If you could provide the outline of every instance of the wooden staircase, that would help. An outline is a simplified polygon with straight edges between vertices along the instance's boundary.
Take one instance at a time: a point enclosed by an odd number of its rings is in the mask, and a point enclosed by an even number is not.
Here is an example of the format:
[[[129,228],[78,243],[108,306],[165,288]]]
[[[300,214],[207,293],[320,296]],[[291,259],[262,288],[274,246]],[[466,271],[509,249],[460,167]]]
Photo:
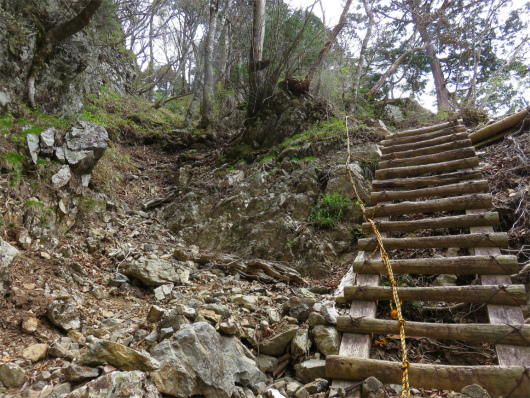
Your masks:
[[[382,157],[373,182],[372,205],[378,205],[367,209],[366,215],[373,214],[378,230],[382,233],[384,249],[473,248],[474,255],[454,257],[390,260],[394,274],[439,274],[480,275],[481,285],[437,287],[398,287],[398,293],[401,301],[449,301],[453,303],[486,303],[490,324],[455,324],[407,322],[405,332],[407,337],[421,337],[490,343],[495,344],[498,361],[496,366],[456,366],[410,363],[410,386],[459,391],[469,384],[479,384],[493,396],[530,397],[530,325],[525,325],[520,305],[527,303],[524,285],[512,285],[510,275],[518,271],[516,256],[501,255],[499,247],[508,245],[506,233],[495,233],[491,227],[499,223],[498,213],[490,211],[492,199],[488,186],[479,169],[479,162],[465,127],[458,121],[393,134],[382,142]],[[336,299],[339,303],[351,302],[350,315],[338,317],[337,329],[344,333],[339,354],[326,357],[326,376],[334,379],[331,395],[369,376],[374,376],[384,383],[401,384],[401,363],[370,359],[371,334],[399,334],[398,320],[376,319],[377,300],[390,300],[392,296],[391,287],[381,286],[380,274],[386,275],[386,270],[378,253],[369,257],[378,245],[373,232],[369,238],[359,240],[359,253],[352,268],[356,275],[356,284],[344,287],[344,293]],[[466,228],[468,233],[457,235],[449,234],[423,237],[388,238],[388,232],[440,229]],[[427,214],[446,211],[459,213],[440,217]],[[409,214],[422,214],[423,218],[410,220]],[[363,223],[363,232],[370,232],[370,223]],[[358,392],[347,392],[348,397],[360,396]]]

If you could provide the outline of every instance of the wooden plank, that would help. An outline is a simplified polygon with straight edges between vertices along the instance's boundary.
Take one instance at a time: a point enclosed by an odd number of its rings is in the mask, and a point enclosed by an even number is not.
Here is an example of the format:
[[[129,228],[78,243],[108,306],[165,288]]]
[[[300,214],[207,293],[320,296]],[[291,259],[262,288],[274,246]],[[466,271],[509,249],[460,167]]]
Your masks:
[[[455,247],[459,248],[490,247],[508,246],[508,237],[506,233],[487,233],[485,234],[449,235],[443,236],[416,237],[406,238],[384,238],[382,241],[386,250],[403,249],[417,249],[446,248]],[[366,239],[359,239],[358,244],[358,249],[366,251],[374,251],[378,244],[375,238],[368,238]]]
[[[472,209],[488,208],[492,206],[492,196],[489,194],[476,194],[428,200],[417,202],[408,201],[394,204],[382,204],[375,207],[366,207],[367,215],[372,215],[376,217],[399,215],[421,213],[428,213],[442,211],[450,211]]]
[[[467,147],[472,145],[470,139],[465,139],[461,140],[455,141],[443,144],[401,152],[392,152],[381,156],[380,160],[385,161],[393,159],[403,159],[426,155],[439,153],[441,152]]]
[[[400,152],[407,151],[415,149],[424,148],[440,145],[446,143],[462,140],[470,138],[466,132],[456,133],[426,141],[416,142],[408,144],[389,146],[390,147],[381,146],[381,150],[382,154],[387,154],[395,152]]]
[[[514,306],[519,306],[526,303],[526,293],[524,285],[468,285],[464,286],[418,287],[399,287],[398,292],[400,300],[407,301],[441,301],[454,303],[458,302],[475,303],[487,303]],[[372,300],[388,300],[392,299],[392,288],[388,286],[346,286],[344,293],[345,300],[359,300],[363,301]],[[524,320],[521,322],[510,322],[510,324],[523,324]]]
[[[393,159],[385,161],[379,161],[378,166],[379,170],[390,168],[412,166],[432,164],[467,158],[474,157],[475,155],[475,151],[474,147],[466,147],[442,152],[435,154],[422,155],[420,156],[404,159]]]
[[[499,224],[499,216],[497,212],[489,212],[484,214],[472,215],[465,215],[423,219],[402,221],[376,222],[377,229],[381,232],[404,231],[415,231],[425,229],[450,228],[459,228],[481,226],[491,226]],[[366,222],[362,224],[362,229],[363,233],[371,233],[371,224]]]
[[[488,180],[481,180],[479,181],[468,181],[454,184],[450,184],[436,187],[425,188],[405,191],[391,191],[371,192],[371,203],[374,204],[383,201],[414,199],[437,196],[462,195],[476,193],[484,193],[489,192]]]
[[[432,258],[406,259],[390,261],[394,274],[447,274],[470,275],[478,274],[485,275],[505,274],[510,275],[518,272],[519,268],[516,256],[506,255],[500,255],[496,256],[475,256]],[[353,263],[353,270],[358,273],[363,274],[386,274],[386,268],[382,261],[375,261],[371,259]]]
[[[339,350],[339,355],[351,356],[363,358],[369,358],[371,346],[371,337],[365,334],[349,333],[343,333],[341,344]],[[377,311],[377,301],[358,301],[351,303],[349,315],[353,317],[362,317],[375,318]],[[379,286],[380,282],[380,275],[357,275],[356,280],[357,286]],[[339,388],[345,388],[352,384],[351,382],[346,380],[334,379],[331,386],[330,395],[336,394]],[[346,394],[345,398],[360,398],[360,391],[354,391]],[[355,261],[363,261],[367,255],[363,252],[359,252]],[[373,255],[374,260],[380,259],[380,253],[378,252]],[[388,218],[378,218],[377,221],[388,221]],[[337,297],[337,302],[342,302],[341,297]],[[384,238],[387,233],[381,233]]]
[[[425,337],[439,339],[489,343],[495,344],[499,343],[523,346],[528,346],[530,343],[530,325],[519,324],[515,325],[468,324],[456,324],[416,322],[406,321],[406,337]],[[354,318],[347,316],[339,316],[337,324],[337,330],[343,332],[362,333],[389,334],[400,335],[398,320],[386,320],[366,318]]]
[[[377,180],[386,179],[413,177],[433,173],[438,173],[453,172],[458,170],[476,167],[478,166],[480,162],[478,157],[470,157],[462,159],[454,160],[440,163],[403,167],[400,167],[384,169],[380,169],[376,171],[375,176]]]
[[[393,138],[391,135],[390,138],[381,141],[379,145],[388,146],[400,145],[430,140],[452,134],[457,133],[465,132],[467,129],[463,126],[457,126],[453,127],[447,128],[444,129],[412,136],[400,137]]]
[[[530,367],[530,347],[523,347],[501,344],[497,344],[496,349],[499,364],[504,366],[519,365]],[[524,322],[524,317],[520,307],[496,305],[488,305],[487,310],[491,324],[505,324],[520,323]],[[511,284],[511,278],[507,275],[486,275],[481,277],[481,281],[482,285],[487,286],[502,284]],[[499,248],[481,247],[475,247],[475,255],[490,255],[495,256],[501,253]],[[475,227],[470,229],[470,233],[490,233],[493,229],[490,227]],[[466,213],[471,214],[483,213],[485,210],[470,210]]]
[[[463,124],[463,120],[454,120],[434,125],[413,129],[397,132],[389,136],[389,138],[399,138],[409,136],[413,136],[431,132],[457,126],[460,124]]]
[[[416,387],[454,390],[459,391],[466,386],[472,384],[477,384],[486,389],[491,396],[507,396],[528,397],[530,393],[530,384],[524,366],[454,366],[411,363],[409,370],[410,385]],[[338,377],[351,380],[361,380],[370,376],[374,376],[383,383],[390,383],[401,384],[402,371],[401,363],[369,359],[363,359],[329,354],[326,358],[326,378]],[[509,395],[517,387],[517,394]]]
[[[482,179],[483,177],[480,171],[474,170],[462,170],[457,172],[431,176],[399,179],[387,180],[374,180],[372,183],[372,188],[379,191],[393,189],[411,189],[445,184],[449,184],[476,179]]]

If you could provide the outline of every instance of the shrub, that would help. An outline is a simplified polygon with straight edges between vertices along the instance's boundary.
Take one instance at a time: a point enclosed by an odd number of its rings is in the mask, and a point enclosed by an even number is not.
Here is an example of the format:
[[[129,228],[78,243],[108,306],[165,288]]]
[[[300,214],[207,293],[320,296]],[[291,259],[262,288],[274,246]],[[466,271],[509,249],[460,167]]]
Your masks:
[[[319,228],[333,228],[335,224],[341,221],[342,215],[344,211],[352,206],[351,200],[344,196],[338,193],[328,194],[321,195],[316,205],[312,207],[312,213],[309,219]]]

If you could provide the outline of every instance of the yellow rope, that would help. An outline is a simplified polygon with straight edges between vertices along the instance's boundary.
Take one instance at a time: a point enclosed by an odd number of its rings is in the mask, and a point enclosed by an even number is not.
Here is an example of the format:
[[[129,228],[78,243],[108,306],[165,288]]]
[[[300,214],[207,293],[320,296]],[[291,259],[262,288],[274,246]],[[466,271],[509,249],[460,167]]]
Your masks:
[[[405,338],[405,328],[406,322],[402,316],[401,303],[398,296],[397,286],[388,255],[383,245],[382,238],[372,218],[368,218],[365,213],[366,209],[357,191],[350,167],[350,161],[353,160],[350,149],[350,145],[348,123],[348,117],[346,117],[347,146],[348,156],[346,163],[347,172],[365,220],[370,223],[371,228],[377,239],[378,243],[378,247],[381,253],[381,258],[386,268],[392,288],[392,292],[393,300],[390,301],[391,315],[393,318],[398,319],[398,323],[400,328],[400,335],[402,354],[402,368],[403,372],[401,397],[410,397],[409,374],[409,362],[407,358],[407,354]],[[393,309],[392,302],[394,303],[395,309]]]

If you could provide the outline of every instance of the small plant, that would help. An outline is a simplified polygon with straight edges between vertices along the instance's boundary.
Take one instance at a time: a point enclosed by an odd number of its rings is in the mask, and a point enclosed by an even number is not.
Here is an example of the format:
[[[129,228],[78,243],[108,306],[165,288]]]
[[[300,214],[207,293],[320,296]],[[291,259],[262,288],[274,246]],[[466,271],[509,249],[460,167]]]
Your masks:
[[[318,228],[333,228],[335,224],[341,220],[343,212],[352,206],[352,203],[350,199],[338,193],[331,194],[327,193],[319,198],[318,203],[312,207],[312,212],[310,219]]]
[[[274,158],[275,156],[274,154],[271,154],[267,155],[263,158],[261,159],[259,165],[260,163],[260,166],[267,162],[269,160]]]
[[[286,245],[287,247],[292,248],[296,246],[297,242],[296,238],[291,240],[286,243]]]
[[[1,159],[7,163],[11,169],[8,173],[11,175],[10,184],[15,187],[18,183],[24,176],[22,172],[23,170],[23,164],[27,157],[23,155],[18,152],[13,150],[1,155],[0,159]]]
[[[24,207],[32,207],[34,206],[42,209],[44,206],[41,202],[33,200],[29,200],[24,203]]]
[[[351,225],[353,226],[349,226],[348,229],[350,231],[351,235],[351,241],[354,243],[358,241],[359,239],[364,237],[365,235],[362,230],[362,226],[360,225]]]

